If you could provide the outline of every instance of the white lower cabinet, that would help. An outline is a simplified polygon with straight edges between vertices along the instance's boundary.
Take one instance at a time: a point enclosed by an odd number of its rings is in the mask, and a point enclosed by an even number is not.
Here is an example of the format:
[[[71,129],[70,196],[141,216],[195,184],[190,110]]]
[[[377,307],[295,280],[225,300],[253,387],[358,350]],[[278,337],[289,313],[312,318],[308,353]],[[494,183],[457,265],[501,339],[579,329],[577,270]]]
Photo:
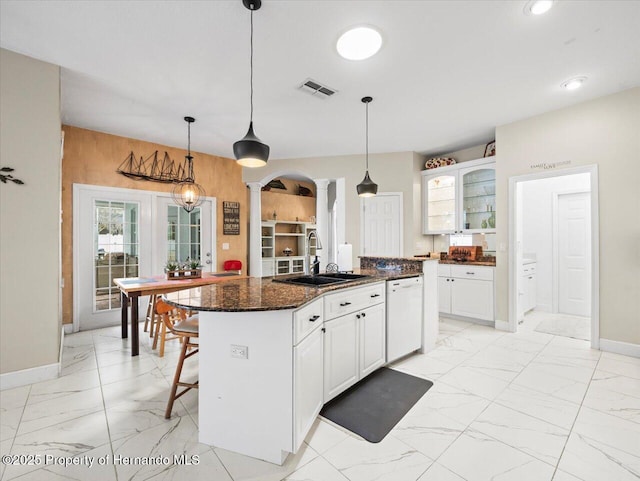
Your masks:
[[[294,348],[294,448],[297,452],[323,405],[323,341],[324,337],[321,329],[317,329]]]
[[[359,343],[358,332],[358,320],[355,314],[349,314],[325,323],[324,362],[324,403],[328,401],[358,381],[359,372],[358,368],[359,360],[357,347]]]
[[[438,271],[439,275],[438,282],[439,309],[441,313],[448,314],[486,321],[494,321],[494,268],[487,266],[455,265],[440,265]]]
[[[363,378],[385,364],[386,358],[386,339],[385,304],[378,304],[378,305],[368,308],[360,313],[362,317],[359,320],[359,365],[358,367],[359,379]]]
[[[356,312],[339,317],[325,323],[324,358],[324,402],[327,402],[357,382],[385,364],[386,354],[386,331],[385,304],[381,303]]]

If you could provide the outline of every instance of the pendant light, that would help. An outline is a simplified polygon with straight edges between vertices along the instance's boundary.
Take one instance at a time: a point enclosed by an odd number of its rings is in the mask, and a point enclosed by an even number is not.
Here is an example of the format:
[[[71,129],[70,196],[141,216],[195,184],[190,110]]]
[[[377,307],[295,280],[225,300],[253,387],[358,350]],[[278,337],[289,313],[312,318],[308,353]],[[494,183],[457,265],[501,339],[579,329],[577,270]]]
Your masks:
[[[250,122],[248,131],[244,138],[234,143],[233,147],[234,155],[241,166],[253,168],[266,165],[269,155],[270,147],[262,142],[255,134],[253,128],[253,12],[261,7],[261,0],[243,0],[243,5],[251,11],[250,58],[250,103],[251,107],[250,114]]]
[[[365,176],[362,182],[357,185],[357,192],[360,197],[371,197],[377,195],[378,185],[374,183],[371,179],[369,175],[368,168],[368,104],[373,100],[371,96],[367,96],[360,99],[366,106],[366,171]]]
[[[183,208],[188,213],[194,210],[198,206],[202,204],[206,195],[205,191],[200,185],[196,183],[193,170],[193,157],[190,152],[190,127],[191,123],[195,122],[195,118],[187,116],[183,118],[188,124],[188,153],[185,157],[185,178],[174,186],[172,193],[172,197],[175,203]]]

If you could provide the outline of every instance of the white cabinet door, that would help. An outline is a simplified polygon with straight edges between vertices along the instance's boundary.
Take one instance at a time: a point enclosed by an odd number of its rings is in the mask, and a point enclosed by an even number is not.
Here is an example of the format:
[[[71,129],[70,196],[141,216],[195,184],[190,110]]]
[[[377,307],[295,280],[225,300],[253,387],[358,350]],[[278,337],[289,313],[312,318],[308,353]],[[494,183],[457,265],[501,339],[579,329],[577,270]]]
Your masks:
[[[452,233],[457,230],[457,225],[456,210],[457,212],[456,192],[457,172],[453,172],[446,174],[436,174],[423,177],[423,196],[424,200],[423,209],[423,234],[429,234]]]
[[[386,356],[386,344],[385,333],[386,329],[385,314],[385,304],[380,304],[366,309],[355,315],[359,322],[359,350],[360,354],[359,365],[359,379],[363,378],[385,364]]]
[[[439,312],[451,314],[451,278],[438,277],[438,300]]]
[[[359,377],[358,362],[358,320],[355,314],[349,314],[325,323],[324,358],[324,399],[325,403],[346,389],[357,381]]]
[[[300,446],[323,405],[323,333],[321,329],[317,329],[294,348],[294,448],[295,452]]]
[[[450,281],[451,287],[451,313],[457,315],[465,316],[483,320],[493,321],[493,281],[456,278]]]

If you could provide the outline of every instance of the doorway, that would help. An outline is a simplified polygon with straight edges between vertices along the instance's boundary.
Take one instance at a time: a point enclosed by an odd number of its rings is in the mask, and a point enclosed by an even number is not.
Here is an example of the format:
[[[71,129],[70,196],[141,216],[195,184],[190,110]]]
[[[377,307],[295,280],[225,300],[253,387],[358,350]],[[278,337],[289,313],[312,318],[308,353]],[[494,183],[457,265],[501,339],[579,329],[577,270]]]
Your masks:
[[[205,271],[215,270],[216,258],[213,248],[215,244],[215,198],[207,198],[201,206],[188,213],[174,204],[166,193],[97,186],[74,184],[73,244],[73,331],[85,330],[117,325],[120,321],[121,302],[119,289],[113,284],[113,279],[125,277],[147,277],[163,274],[164,265],[169,261],[200,260]],[[139,298],[139,311],[143,310],[147,298]]]
[[[509,185],[510,218],[509,295],[509,331],[521,330],[541,332],[591,341],[592,348],[598,348],[599,340],[598,299],[598,265],[597,172],[596,165],[579,168],[533,174],[511,178]]]

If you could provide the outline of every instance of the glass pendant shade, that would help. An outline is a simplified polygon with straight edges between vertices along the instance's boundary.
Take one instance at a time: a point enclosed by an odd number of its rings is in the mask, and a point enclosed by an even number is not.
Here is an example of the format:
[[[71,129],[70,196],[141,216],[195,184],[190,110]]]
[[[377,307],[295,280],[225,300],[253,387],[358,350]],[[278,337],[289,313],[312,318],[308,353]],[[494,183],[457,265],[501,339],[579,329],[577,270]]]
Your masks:
[[[367,170],[364,178],[362,182],[357,185],[357,192],[360,197],[372,197],[376,195],[378,189],[378,185],[373,182],[370,178],[368,170]]]
[[[175,184],[171,194],[175,204],[183,208],[186,212],[190,212],[203,203],[206,193],[203,187],[196,183],[193,168],[193,157],[190,152],[190,127],[191,123],[195,122],[195,118],[187,116],[183,118],[188,124],[188,152],[185,158],[185,167],[186,177],[181,181]]]
[[[193,180],[186,180],[175,185],[172,191],[172,197],[175,203],[181,207],[187,212],[190,212],[202,204],[206,195],[205,190]]]
[[[244,167],[248,167],[252,168],[259,167],[266,165],[269,155],[270,150],[269,146],[261,142],[259,138],[255,135],[252,122],[251,122],[247,133],[244,138],[234,143],[233,147],[234,155],[237,159],[237,163]]]

